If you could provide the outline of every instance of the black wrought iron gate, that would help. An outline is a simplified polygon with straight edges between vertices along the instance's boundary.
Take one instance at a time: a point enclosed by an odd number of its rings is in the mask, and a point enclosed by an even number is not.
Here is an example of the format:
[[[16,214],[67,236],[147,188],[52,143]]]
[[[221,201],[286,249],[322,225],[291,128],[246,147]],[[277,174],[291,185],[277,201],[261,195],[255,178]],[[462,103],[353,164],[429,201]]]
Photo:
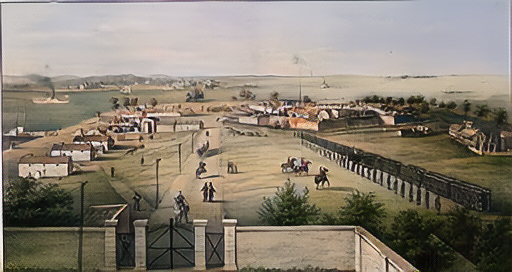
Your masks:
[[[224,235],[222,227],[218,228],[210,227],[207,226],[206,231],[206,246],[205,250],[206,256],[206,265],[208,268],[215,267],[222,267],[224,264]]]
[[[135,237],[134,233],[117,233],[116,258],[116,262],[118,267],[135,267]]]
[[[147,232],[147,269],[172,269],[180,267],[194,267],[194,229],[192,225],[188,224],[181,224],[175,225],[172,218],[169,225],[160,227]]]

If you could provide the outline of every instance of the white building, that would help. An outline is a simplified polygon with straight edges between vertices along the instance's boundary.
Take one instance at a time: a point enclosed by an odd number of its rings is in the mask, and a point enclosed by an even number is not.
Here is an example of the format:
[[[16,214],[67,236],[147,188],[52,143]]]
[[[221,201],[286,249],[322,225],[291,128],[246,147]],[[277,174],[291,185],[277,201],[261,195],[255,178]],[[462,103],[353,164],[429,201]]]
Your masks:
[[[78,144],[85,144],[90,143],[96,149],[98,153],[102,153],[107,152],[114,147],[115,141],[111,138],[113,137],[102,135],[86,135],[82,136],[75,136],[73,140],[73,143]]]
[[[72,173],[73,165],[71,157],[63,156],[58,157],[38,156],[25,156],[20,159],[18,166],[19,177],[32,177],[38,179],[44,177],[62,177],[67,176]]]
[[[53,157],[66,156],[71,157],[73,161],[90,161],[96,159],[96,151],[94,147],[89,143],[85,144],[66,144],[54,144],[49,155]]]

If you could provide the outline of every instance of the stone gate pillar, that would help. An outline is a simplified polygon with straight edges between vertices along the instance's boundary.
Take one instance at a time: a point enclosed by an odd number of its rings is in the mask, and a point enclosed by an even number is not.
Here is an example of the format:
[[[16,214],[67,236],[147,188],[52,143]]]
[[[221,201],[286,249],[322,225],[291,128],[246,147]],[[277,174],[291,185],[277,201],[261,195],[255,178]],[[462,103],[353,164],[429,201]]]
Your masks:
[[[146,270],[146,228],[148,220],[144,219],[145,220],[136,220],[133,222],[135,230],[135,268],[138,269],[142,270]]]
[[[194,227],[195,243],[195,263],[194,270],[206,270],[206,227],[208,220],[204,219],[194,219],[193,222]]]
[[[116,253],[116,229],[118,222],[117,218],[113,220],[105,220],[105,267],[107,271],[115,271],[117,266]]]
[[[224,265],[223,270],[233,271],[237,271],[236,258],[236,229],[237,219],[223,219],[222,221],[224,228]]]

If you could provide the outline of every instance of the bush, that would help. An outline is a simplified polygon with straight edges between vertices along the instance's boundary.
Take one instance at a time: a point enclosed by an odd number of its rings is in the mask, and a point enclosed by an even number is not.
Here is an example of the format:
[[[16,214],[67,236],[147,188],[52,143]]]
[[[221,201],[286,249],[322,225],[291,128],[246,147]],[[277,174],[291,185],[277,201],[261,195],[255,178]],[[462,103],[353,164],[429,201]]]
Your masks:
[[[350,194],[352,195],[345,197],[345,205],[340,208],[338,212],[339,220],[339,224],[344,225],[350,225],[361,226],[376,236],[380,237],[384,230],[383,225],[383,220],[386,216],[383,203],[377,202],[373,193],[362,193],[357,191]]]
[[[278,187],[274,197],[265,199],[258,212],[261,220],[268,225],[281,226],[287,226],[306,225],[317,221],[321,210],[313,204],[309,204],[309,198],[308,191],[305,190],[301,193],[296,192],[295,183],[291,183],[289,179],[285,183],[283,187]]]
[[[458,106],[457,105],[454,101],[450,101],[446,106],[447,109],[454,109]]]
[[[454,258],[449,247],[433,235],[433,232],[440,227],[440,222],[430,218],[426,219],[414,210],[410,209],[405,211],[401,211],[394,219],[392,226],[391,236],[392,242],[392,248],[400,255],[408,260],[421,271],[438,271],[449,266]]]
[[[78,225],[79,220],[77,215],[73,213],[73,200],[70,193],[60,188],[55,184],[43,184],[30,178],[19,178],[11,181],[7,187],[4,202],[4,221],[6,226],[74,226]]]

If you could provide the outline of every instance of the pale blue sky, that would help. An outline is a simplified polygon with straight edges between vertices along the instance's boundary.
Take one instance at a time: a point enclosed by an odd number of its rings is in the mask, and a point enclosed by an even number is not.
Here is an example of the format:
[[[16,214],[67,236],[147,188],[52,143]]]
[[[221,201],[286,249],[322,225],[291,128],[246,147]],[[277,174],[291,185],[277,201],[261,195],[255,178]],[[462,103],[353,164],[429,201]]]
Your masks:
[[[2,4],[3,71],[5,75],[42,74],[47,76],[76,75],[82,76],[129,73],[139,75],[164,74],[174,76],[220,75],[296,75],[300,73],[313,75],[352,74],[380,75],[509,74],[509,50],[510,2],[506,0],[417,0],[419,1],[349,2],[233,2],[123,3],[70,4],[60,3],[18,4]],[[294,55],[303,57],[308,63],[300,66],[293,62]]]

